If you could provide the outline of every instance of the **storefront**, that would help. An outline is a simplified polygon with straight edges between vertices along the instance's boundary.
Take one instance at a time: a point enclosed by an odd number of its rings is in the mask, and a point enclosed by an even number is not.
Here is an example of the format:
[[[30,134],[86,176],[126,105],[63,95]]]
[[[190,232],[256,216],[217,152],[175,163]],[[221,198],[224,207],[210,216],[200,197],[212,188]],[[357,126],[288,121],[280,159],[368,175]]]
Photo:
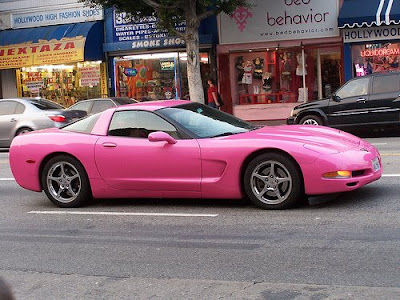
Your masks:
[[[187,79],[187,60],[185,44],[181,38],[169,36],[167,32],[157,29],[157,18],[149,17],[134,20],[123,13],[119,13],[112,9],[106,15],[106,42],[104,46],[104,50],[109,58],[109,72],[111,77],[112,95],[132,97],[139,100],[145,98],[150,100],[165,99],[188,99],[189,95]],[[202,77],[205,83],[210,76],[215,76],[215,56],[214,52],[216,39],[216,19],[211,17],[202,22],[199,30],[200,40],[200,64]],[[185,31],[185,23],[176,24],[176,31]]]
[[[342,30],[344,45],[345,76],[346,80],[359,76],[363,76],[377,72],[383,72],[400,71],[400,25],[398,25],[400,20],[400,2],[387,0],[372,0],[368,1],[356,0],[345,0],[340,12],[338,20],[339,26]]]
[[[231,102],[233,114],[250,121],[281,120],[286,119],[292,108],[302,102],[308,102],[330,96],[333,91],[343,83],[342,48],[342,43],[337,24],[337,19],[339,8],[339,1],[322,1],[310,0],[294,1],[286,0],[275,1],[254,1],[255,6],[251,8],[238,8],[232,16],[222,15],[220,21],[220,44],[218,48],[218,63],[220,90],[227,103]]]
[[[2,73],[1,79],[16,86],[15,96],[24,97],[42,97],[59,103],[65,106],[69,106],[79,100],[107,95],[106,66],[104,62],[102,48],[104,29],[103,21],[87,21],[87,19],[102,19],[102,10],[81,7],[65,11],[57,10],[34,13],[12,14],[13,25],[11,29],[0,31],[0,69]],[[47,25],[60,22],[68,24],[46,26]],[[82,22],[72,23],[74,18]],[[14,76],[4,76],[4,74],[11,74]]]

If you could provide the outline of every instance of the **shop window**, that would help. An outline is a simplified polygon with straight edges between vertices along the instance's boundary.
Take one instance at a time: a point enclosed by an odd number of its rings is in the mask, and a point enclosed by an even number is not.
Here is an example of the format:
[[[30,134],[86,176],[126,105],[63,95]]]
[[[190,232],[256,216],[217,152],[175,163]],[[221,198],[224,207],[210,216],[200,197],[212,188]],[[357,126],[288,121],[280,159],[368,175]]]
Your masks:
[[[269,50],[260,52],[251,51],[232,55],[230,60],[234,65],[234,77],[237,83],[232,90],[234,97],[234,102],[241,104],[308,102],[330,96],[342,84],[341,69],[341,48],[335,45],[333,46],[306,49],[294,48]]]
[[[174,126],[169,123],[160,117],[151,112],[139,111],[123,111],[114,113],[109,129],[109,135],[114,136],[119,136],[139,138],[147,138],[151,132],[160,131],[166,132],[175,138],[179,138],[178,133]]]
[[[398,75],[394,75],[396,76],[381,76],[383,77],[378,76],[374,77],[373,82],[372,88],[372,92],[373,94],[384,93],[389,93],[399,91],[399,79],[400,79]]]
[[[187,78],[187,58],[186,53],[171,52],[169,53],[159,53],[131,55],[118,58],[115,58],[115,82],[116,96],[133,98],[137,100],[152,100],[175,99],[189,99],[189,92]],[[209,60],[208,53],[200,53],[200,66],[202,74],[202,78],[207,78],[209,69]]]
[[[83,62],[66,65],[53,65],[45,66],[25,67],[21,69],[21,81],[18,86],[21,91],[22,96],[27,97],[39,97],[47,99],[60,104],[65,107],[68,107],[80,100],[101,97],[101,73],[100,62]]]
[[[399,67],[400,57],[400,43],[384,43],[363,44],[359,45],[352,45],[352,56],[354,71],[354,75],[357,77],[364,76],[372,73],[383,72],[387,72],[400,71],[400,65]]]

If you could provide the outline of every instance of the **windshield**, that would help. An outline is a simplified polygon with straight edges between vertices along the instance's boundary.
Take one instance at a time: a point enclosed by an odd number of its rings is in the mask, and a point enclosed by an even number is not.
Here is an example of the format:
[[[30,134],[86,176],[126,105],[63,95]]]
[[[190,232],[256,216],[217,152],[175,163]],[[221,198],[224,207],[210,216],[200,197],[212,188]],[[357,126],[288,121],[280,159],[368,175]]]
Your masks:
[[[188,131],[194,134],[198,138],[205,138],[229,135],[246,132],[255,129],[256,127],[246,122],[231,115],[198,103],[191,103],[178,106],[165,108],[164,108],[157,111],[157,113],[176,122]]]
[[[64,107],[54,102],[43,99],[27,99],[29,102],[38,108],[42,110],[55,110],[64,109]]]

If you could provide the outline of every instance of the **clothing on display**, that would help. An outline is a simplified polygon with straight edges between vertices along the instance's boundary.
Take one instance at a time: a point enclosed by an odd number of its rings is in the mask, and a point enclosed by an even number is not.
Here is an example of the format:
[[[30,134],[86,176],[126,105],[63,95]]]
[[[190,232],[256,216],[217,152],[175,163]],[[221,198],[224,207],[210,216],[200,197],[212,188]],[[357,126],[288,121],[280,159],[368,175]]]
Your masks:
[[[297,58],[297,62],[298,64],[296,70],[296,75],[300,76],[307,75],[307,65],[305,62],[304,74],[303,73],[303,63],[302,54],[300,53],[298,53],[296,57]],[[307,54],[304,54],[304,62],[306,61],[307,57]]]
[[[271,92],[272,90],[272,74],[269,72],[264,72],[263,77],[263,83],[262,87],[265,92]]]
[[[254,79],[262,79],[263,73],[264,59],[258,57],[253,60],[254,68],[254,70],[253,75]]]
[[[240,56],[236,58],[236,61],[235,66],[238,72],[238,82],[242,82],[243,77],[244,73],[244,61],[243,56]]]
[[[244,67],[244,72],[242,80],[243,85],[244,84],[252,84],[252,73],[253,67],[251,61],[247,60]]]

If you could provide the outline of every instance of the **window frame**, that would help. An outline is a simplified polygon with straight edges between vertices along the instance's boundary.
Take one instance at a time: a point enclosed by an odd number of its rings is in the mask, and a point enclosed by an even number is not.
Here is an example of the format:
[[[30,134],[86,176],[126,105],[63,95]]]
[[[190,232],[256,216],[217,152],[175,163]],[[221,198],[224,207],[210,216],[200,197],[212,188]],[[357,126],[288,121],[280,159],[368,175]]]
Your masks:
[[[177,140],[181,140],[191,138],[177,126],[162,116],[158,114],[154,111],[143,110],[139,109],[132,109],[130,110],[118,110],[114,111],[110,119],[107,130],[107,136],[112,137],[117,137],[128,138],[139,139],[143,140],[144,139],[148,140],[148,137],[144,138],[145,137],[140,137],[121,135],[111,135],[110,133],[110,129],[114,116],[119,113],[130,112],[142,112],[152,114],[157,117],[159,118],[174,128],[177,134],[177,136],[172,136]],[[150,131],[149,134],[153,132],[155,131]],[[169,133],[165,131],[162,132],[165,132],[169,134]]]

